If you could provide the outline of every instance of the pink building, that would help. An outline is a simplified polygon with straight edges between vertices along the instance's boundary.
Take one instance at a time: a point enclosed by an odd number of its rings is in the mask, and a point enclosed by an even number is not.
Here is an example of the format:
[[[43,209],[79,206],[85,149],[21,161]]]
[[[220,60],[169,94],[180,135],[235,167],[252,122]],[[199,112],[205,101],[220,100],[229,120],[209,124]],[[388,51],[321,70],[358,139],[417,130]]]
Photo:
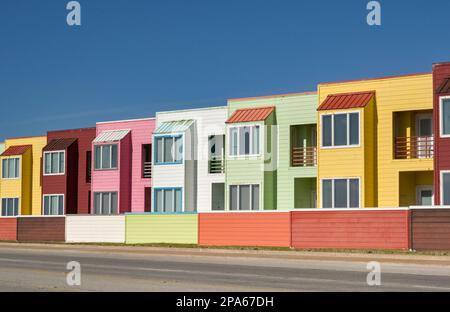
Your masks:
[[[96,137],[93,142],[92,151],[93,156],[91,214],[122,214],[128,212],[151,212],[151,191],[152,181],[151,177],[152,159],[152,135],[155,125],[155,118],[142,119],[96,123]]]

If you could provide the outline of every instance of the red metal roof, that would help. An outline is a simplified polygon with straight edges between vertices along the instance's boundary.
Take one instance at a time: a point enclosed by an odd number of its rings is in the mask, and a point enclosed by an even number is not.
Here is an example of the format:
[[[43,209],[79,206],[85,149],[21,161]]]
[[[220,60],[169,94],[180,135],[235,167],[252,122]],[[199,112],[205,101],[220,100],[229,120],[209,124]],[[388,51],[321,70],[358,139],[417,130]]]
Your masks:
[[[57,138],[59,139],[54,139],[49,142],[44,148],[43,151],[61,151],[66,149],[67,148],[77,140],[76,138]]]
[[[437,91],[437,94],[445,94],[450,93],[450,77],[449,77],[445,79],[444,80],[440,86]]]
[[[253,108],[243,109],[239,109],[235,111],[232,115],[226,122],[227,123],[251,122],[256,121],[262,121],[266,119],[275,109],[276,108],[272,106],[270,107]]]
[[[334,94],[328,95],[326,99],[320,105],[317,110],[332,110],[341,109],[358,108],[365,107],[369,102],[375,95],[375,91],[368,91],[366,92],[345,93],[339,94]]]
[[[25,153],[26,151],[32,147],[32,145],[19,145],[17,146],[12,146],[10,147],[1,154],[0,156],[10,156],[21,155]]]

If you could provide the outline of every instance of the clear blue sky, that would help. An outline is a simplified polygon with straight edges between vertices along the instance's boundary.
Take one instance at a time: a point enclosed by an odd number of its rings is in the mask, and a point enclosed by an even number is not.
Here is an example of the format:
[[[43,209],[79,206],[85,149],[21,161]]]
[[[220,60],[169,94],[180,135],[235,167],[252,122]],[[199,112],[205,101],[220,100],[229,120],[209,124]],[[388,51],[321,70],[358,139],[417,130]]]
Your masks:
[[[446,0],[386,0],[382,1],[382,27],[374,28],[366,24],[366,0],[311,0],[307,1],[295,0],[176,0],[166,1],[136,0],[79,0],[82,7],[82,27],[69,27],[66,23],[66,0],[1,0],[0,5],[0,101],[2,109],[0,116],[0,138],[45,134],[47,130],[75,128],[95,125],[95,121],[150,117],[157,111],[224,105],[229,98],[315,90],[317,83],[321,82],[430,71],[433,62],[450,61],[449,19],[450,1]]]

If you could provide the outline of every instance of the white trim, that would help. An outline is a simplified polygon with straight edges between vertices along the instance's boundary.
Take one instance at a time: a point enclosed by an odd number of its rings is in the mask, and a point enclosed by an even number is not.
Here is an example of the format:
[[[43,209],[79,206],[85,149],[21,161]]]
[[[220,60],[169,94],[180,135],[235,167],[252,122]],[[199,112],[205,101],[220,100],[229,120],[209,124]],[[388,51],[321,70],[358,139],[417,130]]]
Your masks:
[[[22,172],[21,168],[22,164],[22,156],[11,156],[9,157],[5,157],[1,159],[1,165],[0,163],[1,169],[1,179],[4,180],[18,180],[22,178],[21,174]],[[3,178],[3,161],[6,160],[14,160],[17,159],[19,160],[19,164],[18,175],[17,177],[7,178]]]
[[[350,209],[368,209],[366,208],[361,208],[362,196],[362,188],[361,177],[337,177],[327,178],[325,177],[320,179],[320,193],[321,197],[320,206],[321,207],[317,209],[334,209],[332,210],[341,209],[347,210]],[[334,186],[335,180],[347,180],[347,207],[349,208],[334,208],[335,204],[334,199]],[[349,180],[358,180],[358,189],[359,194],[358,199],[358,204],[360,208],[351,208],[349,207],[350,203],[350,185]],[[330,180],[332,181],[331,190],[332,208],[323,208],[323,198],[324,194],[323,189],[323,180]],[[374,208],[377,209],[384,209],[382,208]]]
[[[106,124],[116,123],[127,122],[147,121],[148,121],[157,119],[155,118],[157,117],[149,117],[151,118],[146,118],[130,119],[126,120],[108,121],[98,122],[96,123],[97,125]]]
[[[54,151],[44,151],[43,163],[43,176],[58,176],[65,175],[66,169],[66,161],[67,163],[66,151],[64,150],[56,150]],[[63,172],[61,173],[45,173],[46,169],[46,162],[45,160],[46,154],[52,154],[54,153],[58,153],[58,167],[59,167],[60,159],[60,155],[59,153],[63,153],[64,155],[64,161]]]
[[[422,205],[419,203],[420,199],[420,192],[423,191],[430,190],[432,194],[432,198],[431,199],[433,205],[434,203],[434,189],[433,185],[416,185],[416,205],[418,206]]]
[[[93,157],[94,163],[93,165],[94,171],[101,171],[118,170],[119,166],[119,143],[113,143],[109,142],[105,144],[101,143],[94,144],[93,153],[94,153]],[[110,168],[97,168],[95,167],[96,161],[96,156],[95,149],[100,146],[100,167],[102,167],[103,163],[103,148],[107,146],[111,146],[110,151],[110,159],[109,164],[110,162]],[[114,146],[114,144],[117,148],[117,163],[115,167],[112,167],[112,146]]]
[[[320,114],[320,133],[319,131],[320,147],[322,149],[330,149],[351,148],[357,148],[361,147],[361,142],[362,138],[361,133],[362,133],[361,128],[361,110],[354,110],[350,111],[331,113],[326,113]],[[347,115],[346,130],[346,135],[347,145],[337,145],[339,146],[334,145],[334,115]],[[350,144],[350,122],[349,115],[354,113],[358,114],[358,144]],[[323,116],[331,116],[331,146],[323,146]]]
[[[41,215],[44,216],[62,216],[66,214],[65,199],[65,194],[43,194],[42,197],[42,202]],[[51,197],[54,196],[62,196],[63,198],[63,212],[62,214],[54,215],[46,215],[44,214],[45,208],[45,197]],[[58,209],[59,211],[59,206]],[[59,202],[58,203],[59,205]]]
[[[443,205],[444,194],[443,189],[443,174],[450,174],[450,170],[441,170],[439,174],[440,180],[439,179],[440,189],[440,204]]]
[[[443,134],[443,122],[442,117],[443,117],[442,113],[443,109],[443,104],[444,100],[449,100],[450,98],[450,96],[443,96],[439,97],[439,134],[441,138],[449,138],[450,136],[450,134]]]
[[[21,198],[19,197],[1,197],[0,200],[0,215],[2,218],[7,217],[16,217],[21,216]],[[13,216],[4,216],[2,215],[3,207],[3,199],[17,199],[17,215]]]

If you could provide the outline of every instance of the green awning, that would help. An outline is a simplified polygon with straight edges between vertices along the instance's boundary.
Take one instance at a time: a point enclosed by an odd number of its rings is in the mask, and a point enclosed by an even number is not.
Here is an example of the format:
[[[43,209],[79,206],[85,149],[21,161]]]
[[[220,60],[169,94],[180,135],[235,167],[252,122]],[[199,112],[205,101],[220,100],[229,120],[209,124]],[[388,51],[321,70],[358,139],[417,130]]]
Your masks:
[[[181,120],[177,121],[163,122],[155,129],[154,134],[160,134],[177,133],[186,131],[194,122],[194,120]]]

